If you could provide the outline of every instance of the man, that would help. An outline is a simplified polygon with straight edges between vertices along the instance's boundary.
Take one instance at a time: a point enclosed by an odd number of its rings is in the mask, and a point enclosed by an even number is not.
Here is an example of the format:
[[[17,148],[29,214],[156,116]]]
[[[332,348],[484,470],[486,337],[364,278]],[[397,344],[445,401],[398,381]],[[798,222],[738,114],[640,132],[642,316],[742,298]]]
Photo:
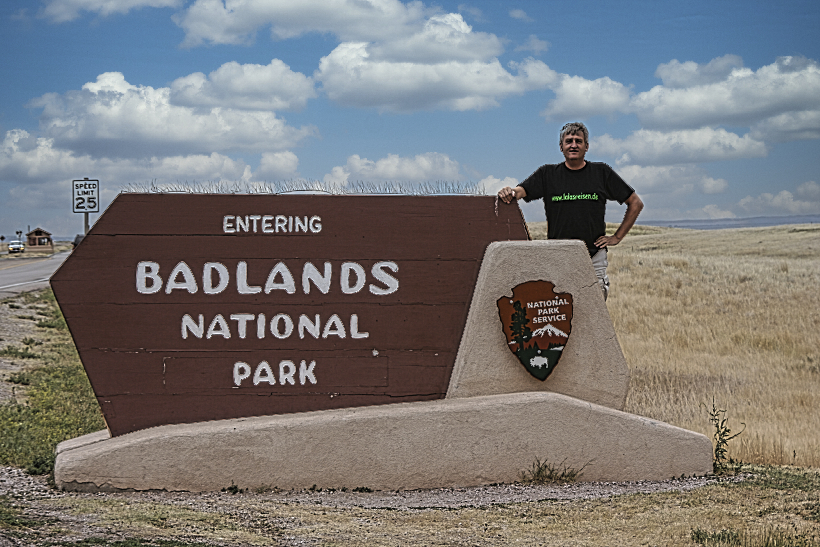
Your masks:
[[[607,248],[618,244],[629,232],[643,207],[643,203],[635,191],[605,163],[585,161],[585,155],[589,148],[589,132],[582,122],[565,124],[560,135],[559,146],[565,158],[564,163],[543,165],[515,188],[505,187],[498,192],[498,197],[508,204],[514,199],[523,199],[528,202],[537,199],[543,199],[548,225],[548,239],[580,239],[586,243],[605,301],[609,292]],[[623,221],[612,237],[605,234],[605,218],[606,200],[614,200],[627,205]]]

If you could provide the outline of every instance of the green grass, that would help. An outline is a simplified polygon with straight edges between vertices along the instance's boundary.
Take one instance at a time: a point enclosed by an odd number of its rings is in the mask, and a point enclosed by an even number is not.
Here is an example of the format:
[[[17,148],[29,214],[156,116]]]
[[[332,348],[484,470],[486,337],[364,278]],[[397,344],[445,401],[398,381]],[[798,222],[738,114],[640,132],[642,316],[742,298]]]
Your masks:
[[[25,468],[30,474],[44,474],[53,472],[56,445],[62,441],[105,428],[99,408],[88,380],[51,291],[47,290],[36,293],[27,293],[24,300],[49,305],[45,311],[54,325],[50,341],[38,347],[39,353],[32,352],[27,348],[22,351],[31,353],[42,363],[14,376],[25,386],[25,403],[12,402],[0,405],[0,464]],[[21,356],[18,349],[16,356]]]
[[[691,532],[691,541],[699,546],[730,547],[819,547],[820,543],[816,536],[810,536],[806,533],[789,531],[781,528],[765,529],[757,534],[733,529],[707,530],[698,527]]]
[[[4,529],[29,528],[42,523],[37,521],[23,517],[21,509],[13,505],[10,501],[7,496],[0,496],[0,530]]]
[[[755,468],[756,471],[762,471],[754,478],[754,483],[758,486],[765,488],[776,490],[795,490],[808,493],[816,493],[820,492],[820,471],[807,469],[773,466],[763,466]]]

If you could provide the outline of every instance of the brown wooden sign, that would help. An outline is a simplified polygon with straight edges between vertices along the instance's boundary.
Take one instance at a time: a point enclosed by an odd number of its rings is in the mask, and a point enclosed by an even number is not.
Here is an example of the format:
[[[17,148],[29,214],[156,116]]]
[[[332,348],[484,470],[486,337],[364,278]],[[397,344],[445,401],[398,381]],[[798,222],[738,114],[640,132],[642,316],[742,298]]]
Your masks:
[[[50,281],[113,436],[157,425],[444,398],[485,248],[491,241],[528,239],[527,231],[518,206],[494,207],[494,197],[456,196],[385,196],[120,194]]]
[[[543,381],[551,374],[563,353],[563,349],[571,333],[573,305],[572,295],[568,293],[556,293],[552,281],[531,281],[516,286],[512,290],[512,296],[505,296],[497,300],[499,313],[510,351],[515,355],[530,374]]]

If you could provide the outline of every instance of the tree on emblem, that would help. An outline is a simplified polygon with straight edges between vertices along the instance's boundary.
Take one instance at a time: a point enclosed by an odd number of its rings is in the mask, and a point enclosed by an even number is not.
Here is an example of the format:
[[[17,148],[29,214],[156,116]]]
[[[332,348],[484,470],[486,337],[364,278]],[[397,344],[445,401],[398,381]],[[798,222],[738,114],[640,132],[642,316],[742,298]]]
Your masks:
[[[511,330],[513,338],[518,345],[518,350],[523,349],[525,343],[531,338],[532,332],[528,325],[528,320],[526,312],[523,308],[520,301],[515,301],[513,305],[514,309],[512,316]]]

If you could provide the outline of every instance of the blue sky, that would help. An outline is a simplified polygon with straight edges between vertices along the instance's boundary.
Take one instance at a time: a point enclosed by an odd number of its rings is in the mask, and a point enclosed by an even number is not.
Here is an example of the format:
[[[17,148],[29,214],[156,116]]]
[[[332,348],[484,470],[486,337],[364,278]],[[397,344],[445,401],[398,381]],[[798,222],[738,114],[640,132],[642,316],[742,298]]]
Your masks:
[[[820,213],[820,5],[816,2],[693,1],[557,2],[401,2],[397,0],[5,0],[1,8],[0,105],[0,235],[40,225],[58,236],[81,232],[83,215],[71,213],[71,179],[87,177],[101,180],[103,207],[122,189],[133,185],[224,182],[250,188],[264,182],[309,180],[332,184],[396,181],[407,187],[429,181],[459,181],[463,186],[480,185],[488,193],[523,180],[540,165],[563,160],[557,144],[560,127],[568,121],[585,121],[591,132],[589,160],[608,162],[637,190],[646,204],[641,221]],[[527,220],[544,220],[540,202],[523,206]],[[610,204],[607,220],[619,221],[624,207]]]

